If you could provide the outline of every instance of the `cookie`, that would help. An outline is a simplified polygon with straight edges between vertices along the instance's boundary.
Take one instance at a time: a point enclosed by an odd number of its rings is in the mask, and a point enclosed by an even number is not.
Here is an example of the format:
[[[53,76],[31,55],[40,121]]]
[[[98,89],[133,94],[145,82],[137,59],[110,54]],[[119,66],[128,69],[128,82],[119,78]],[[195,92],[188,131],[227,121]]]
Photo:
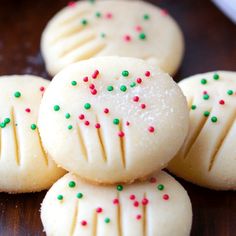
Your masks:
[[[236,143],[235,139],[236,133],[236,72],[219,71],[196,75],[184,80],[179,84],[187,98],[190,112],[190,129],[186,140],[182,148],[176,157],[170,164],[168,168],[171,172],[184,179],[196,184],[213,189],[222,190],[236,190],[236,151],[235,149]]]
[[[38,111],[42,96],[49,82],[41,78],[33,76],[4,76],[0,77],[0,146],[0,191],[13,193],[32,192],[38,191],[49,188],[55,181],[65,173],[61,168],[60,170],[43,149],[41,140],[37,126]]]
[[[103,56],[116,56],[135,57],[146,60],[156,66],[171,74],[175,73],[181,62],[184,49],[184,45],[182,33],[175,21],[166,11],[159,8],[144,1],[112,0],[102,0],[98,1],[80,1],[75,3],[71,2],[68,6],[55,15],[50,21],[43,32],[41,42],[41,50],[46,63],[47,70],[53,76],[69,64],[94,57]]]
[[[190,234],[192,219],[192,212],[191,203],[186,191],[174,178],[164,172],[160,172],[159,174],[152,177],[147,181],[142,183],[135,183],[131,185],[105,186],[95,186],[82,181],[72,174],[67,174],[54,184],[47,194],[42,204],[41,213],[41,217],[46,234],[51,236],[78,235],[82,236],[89,235],[106,236],[110,235],[115,236],[121,235],[126,236],[136,235],[135,236],[153,235],[167,236],[171,235],[182,236],[187,236]]]
[[[145,177],[155,171],[164,168],[167,162],[175,155],[182,144],[187,133],[189,119],[188,114],[187,102],[180,89],[168,74],[163,73],[155,67],[140,59],[113,57],[100,57],[74,64],[66,68],[54,78],[45,94],[40,107],[39,122],[39,129],[45,148],[59,165],[72,172],[88,180],[110,184],[121,182],[131,182],[136,179]]]

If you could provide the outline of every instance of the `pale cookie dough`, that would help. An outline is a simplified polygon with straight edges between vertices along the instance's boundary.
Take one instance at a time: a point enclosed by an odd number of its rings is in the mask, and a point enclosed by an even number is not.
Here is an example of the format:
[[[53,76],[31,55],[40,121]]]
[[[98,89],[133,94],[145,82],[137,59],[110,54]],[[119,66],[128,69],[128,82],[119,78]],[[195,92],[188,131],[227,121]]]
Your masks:
[[[74,3],[70,3],[70,5],[62,10],[52,18],[43,32],[41,42],[41,48],[48,72],[53,76],[69,64],[94,57],[101,56],[120,56],[135,57],[144,59],[156,66],[171,74],[175,73],[181,63],[184,49],[184,45],[182,33],[178,26],[171,16],[168,15],[166,11],[159,8],[144,1],[112,0],[102,0],[91,3],[91,1],[81,1]]]
[[[170,164],[168,168],[171,172],[193,183],[206,187],[219,190],[236,190],[236,92],[236,72],[218,71],[220,72],[214,72],[196,75],[184,80],[179,84],[187,98],[189,104],[190,114],[190,130],[184,145],[176,157]]]
[[[67,174],[54,184],[47,194],[42,204],[41,217],[45,231],[48,236],[63,236],[67,235],[80,236],[94,235],[101,236],[172,236],[189,236],[192,222],[192,212],[191,203],[187,193],[181,185],[173,178],[164,172],[160,172],[159,174],[152,177],[147,181],[142,183],[135,183],[131,185],[103,186],[95,186],[82,181],[71,174]]]
[[[175,155],[183,143],[187,134],[189,117],[186,99],[177,85],[168,74],[164,73],[142,60],[131,58],[109,57],[101,57],[81,62],[68,67],[56,76],[46,92],[41,104],[39,118],[39,129],[45,148],[59,165],[76,174],[91,181],[107,183],[130,182],[136,179],[145,177],[155,171],[164,168],[169,160]]]
[[[33,76],[1,76],[0,79],[0,192],[8,192],[12,193],[25,192],[34,192],[49,188],[55,181],[65,173],[62,169],[57,168],[57,166],[43,150],[37,126],[38,111],[42,96],[49,82],[41,78]]]

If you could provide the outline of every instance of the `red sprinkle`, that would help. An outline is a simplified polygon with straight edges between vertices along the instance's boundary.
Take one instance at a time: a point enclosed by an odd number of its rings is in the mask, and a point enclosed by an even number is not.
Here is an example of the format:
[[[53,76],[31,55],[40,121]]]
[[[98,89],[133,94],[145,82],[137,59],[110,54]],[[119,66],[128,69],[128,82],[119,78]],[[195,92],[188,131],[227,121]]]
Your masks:
[[[145,74],[146,77],[150,77],[151,74],[150,71],[146,71]]]
[[[136,219],[139,220],[143,217],[139,214],[139,215],[136,216]]]
[[[81,225],[84,226],[88,225],[87,224],[87,221],[83,220],[82,222],[81,220]]]
[[[84,77],[83,80],[84,82],[88,82],[88,77]]]
[[[203,94],[206,95],[207,93],[207,91],[203,91]]]
[[[90,122],[88,121],[86,121],[83,123],[87,126],[91,125],[90,124]]]
[[[145,104],[141,104],[141,108],[144,109],[146,108],[146,105]]]
[[[150,179],[150,183],[156,183],[157,181],[158,180],[154,177],[151,177]]]
[[[104,16],[108,19],[110,19],[114,16],[110,13],[108,13]]]
[[[100,129],[101,126],[98,122],[96,125],[95,123],[95,128],[98,129]]]
[[[135,28],[136,31],[141,32],[143,30],[141,26],[139,25],[138,24]]]
[[[138,102],[139,101],[139,97],[137,96],[136,95],[133,99],[134,102]]]
[[[126,124],[128,126],[130,126],[130,122],[127,121]]]
[[[136,201],[133,203],[134,207],[138,207],[139,206],[139,202],[137,201]]]
[[[149,202],[150,201],[146,198],[145,197],[142,201],[143,206],[144,205],[147,205]]]
[[[96,210],[97,213],[100,213],[104,210],[100,207],[98,207]]]
[[[43,92],[45,91],[45,87],[41,86],[43,87],[40,87],[40,91]]]
[[[220,100],[219,103],[220,105],[224,105],[225,103],[225,101],[224,100]]]
[[[107,108],[105,108],[104,111],[105,114],[108,114],[109,113],[109,109]]]
[[[135,199],[135,195],[131,194],[133,195],[130,195],[130,200],[134,200]]]
[[[31,109],[29,108],[27,108],[24,110],[28,113],[32,112],[31,111]]]
[[[150,126],[148,129],[150,133],[154,133],[155,129],[154,127]]]
[[[95,79],[98,77],[99,73],[98,69],[97,71],[96,69],[92,75],[92,78]]]
[[[77,4],[73,1],[72,1],[68,3],[68,7],[75,7],[76,5]]]
[[[121,130],[118,134],[119,137],[121,138],[125,136],[125,133],[122,131]]]
[[[113,200],[113,204],[115,204],[115,205],[119,204],[119,198],[118,200],[117,198]]]
[[[141,78],[137,78],[137,80],[136,80],[138,84],[141,84],[142,83],[142,79]]]
[[[90,84],[89,87],[90,89],[94,89],[95,87],[95,85],[94,84]]]
[[[127,42],[131,41],[131,36],[129,35],[125,35],[124,38],[125,41]]]
[[[161,9],[161,15],[164,16],[168,15],[168,11],[165,9]]]
[[[91,90],[91,94],[94,95],[98,94],[97,93],[97,91],[98,90],[95,89]]]
[[[78,118],[81,120],[82,120],[86,117],[82,114],[81,115],[80,114]]]
[[[169,200],[169,195],[168,194],[164,194],[163,196],[163,200]]]

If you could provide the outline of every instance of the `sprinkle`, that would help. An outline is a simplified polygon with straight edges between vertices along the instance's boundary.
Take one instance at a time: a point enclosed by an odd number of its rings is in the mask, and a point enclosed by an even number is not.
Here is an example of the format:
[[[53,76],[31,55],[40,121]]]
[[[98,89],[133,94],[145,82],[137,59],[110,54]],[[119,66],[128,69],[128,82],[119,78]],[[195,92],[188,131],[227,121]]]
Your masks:
[[[106,223],[110,223],[110,218],[105,218],[104,222]]]
[[[104,210],[100,207],[98,207],[96,210],[97,213],[100,213]]]
[[[149,202],[150,201],[146,198],[145,197],[142,201],[142,205],[144,205],[144,206],[148,204]]]
[[[203,94],[207,94],[208,92],[207,91],[203,91]]]
[[[61,201],[63,200],[63,195],[58,195],[57,198],[60,202]]]
[[[41,86],[43,87],[40,87],[40,91],[43,92],[45,91],[45,87]]]
[[[130,200],[134,200],[135,199],[135,195],[131,194],[133,195],[130,195]]]
[[[35,130],[37,128],[36,124],[32,124],[31,127],[32,130]]]
[[[69,130],[73,129],[73,127],[74,126],[70,125],[68,127]]]
[[[229,95],[233,95],[233,90],[228,90],[227,93]]]
[[[74,181],[70,181],[68,185],[70,188],[74,188],[76,185],[76,183]]]
[[[218,121],[217,117],[213,116],[211,119],[212,122],[215,123]]]
[[[126,135],[125,134],[123,131],[119,131],[121,132],[118,132],[118,136],[121,138],[122,138]]]
[[[91,94],[94,95],[98,94],[97,93],[97,91],[98,90],[95,89],[91,90]]]
[[[78,193],[77,196],[78,199],[82,199],[83,198],[83,194],[82,193]]]
[[[31,109],[29,108],[27,108],[24,110],[28,113],[32,112],[31,111]]]
[[[114,205],[118,205],[119,203],[119,199],[114,199],[113,202]]]
[[[99,35],[103,38],[107,37],[106,36],[106,34],[104,33],[102,33]]]
[[[143,33],[142,32],[139,36],[139,37],[141,40],[145,40],[146,39],[146,35]]]
[[[101,17],[101,13],[100,12],[96,12],[95,15],[98,19],[99,18]]]
[[[85,26],[89,23],[88,22],[86,19],[82,19],[81,22],[82,25]]]
[[[147,14],[146,13],[143,17],[144,20],[149,20],[150,18],[151,17]]]
[[[193,110],[194,110],[198,107],[196,105],[192,105],[191,108]]]
[[[80,116],[79,114],[79,119],[82,120],[86,117],[82,114]]]
[[[208,111],[206,111],[203,113],[205,117],[208,117],[210,114],[210,112]]]
[[[124,37],[124,41],[129,42],[131,41],[131,36],[129,35],[125,35]]]
[[[95,123],[95,128],[98,129],[102,128],[101,127],[101,126],[98,122],[96,125]]]
[[[118,125],[120,123],[119,119],[115,118],[113,121],[113,124]]]
[[[201,82],[201,84],[205,85],[206,83],[207,85],[207,80],[206,79],[202,79]]]
[[[107,91],[109,91],[109,92],[114,90],[114,87],[110,85],[110,86],[107,87]]]
[[[136,216],[136,219],[139,220],[143,217],[139,214],[139,215]]]
[[[151,177],[149,181],[151,183],[156,183],[157,181],[158,180],[154,177]]]
[[[137,96],[136,95],[133,99],[134,102],[138,102],[139,101],[139,97]]]
[[[163,16],[167,16],[168,15],[168,11],[165,9],[161,9],[161,15]]]
[[[154,133],[155,129],[154,127],[150,126],[148,129],[148,130],[150,133]]]
[[[220,100],[219,103],[221,105],[225,105],[225,101],[224,100]]]
[[[60,110],[60,106],[59,105],[55,105],[54,107],[54,111],[59,111]]]
[[[76,86],[77,84],[77,82],[76,81],[72,81],[71,84],[72,86]]]
[[[130,126],[130,122],[127,121],[126,124],[126,126]]]
[[[129,76],[129,71],[125,70],[123,71],[122,72],[122,76],[127,77]]]
[[[90,122],[88,121],[86,121],[83,123],[87,126],[91,125],[90,124]]]
[[[5,118],[4,121],[5,124],[9,124],[10,122],[10,118]]]
[[[90,103],[86,103],[84,106],[85,109],[88,110],[91,108],[91,104]]]
[[[76,6],[76,3],[73,1],[72,1],[68,3],[68,7],[72,7],[71,8]]]
[[[66,119],[68,119],[72,116],[68,113],[66,113],[65,116]]]
[[[208,100],[210,97],[208,94],[204,94],[203,97],[204,100]]]
[[[157,187],[158,190],[163,191],[164,189],[164,185],[163,184],[159,184]]]
[[[123,190],[123,186],[121,185],[117,185],[117,189],[118,191],[122,191]]]
[[[169,200],[169,195],[168,194],[164,194],[163,196],[163,200]]]
[[[94,84],[90,84],[89,87],[91,89],[95,89],[95,85]]]
[[[138,207],[139,206],[139,202],[138,201],[134,201],[133,205],[135,206],[133,207]]]
[[[0,127],[3,128],[7,127],[6,126],[6,125],[3,121],[1,124],[0,122]]]
[[[88,82],[88,77],[84,77],[83,80],[84,82]]]
[[[131,88],[135,87],[136,85],[135,81],[134,83],[133,81],[130,85]]]
[[[83,220],[82,222],[81,220],[81,225],[84,226],[88,225],[87,224],[87,221]]]
[[[141,109],[145,109],[146,107],[146,105],[145,104],[141,104]]]
[[[137,32],[141,32],[142,31],[142,27],[139,25],[138,24],[135,28],[135,29]]]
[[[21,97],[21,93],[18,91],[17,90],[14,94],[15,97],[17,98]]]
[[[127,91],[127,87],[124,85],[123,84],[120,88],[120,89],[122,92],[126,92]]]
[[[214,81],[215,80],[219,80],[219,74],[215,73],[213,76]]]
[[[95,79],[98,77],[99,73],[98,69],[97,71],[96,69],[92,75],[92,78]]]
[[[137,78],[137,80],[136,80],[138,84],[141,84],[142,83],[142,79],[141,78]]]
[[[146,77],[150,77],[151,74],[150,71],[146,71],[145,74]]]
[[[108,13],[104,16],[108,19],[110,19],[114,16],[110,13]]]
[[[104,111],[105,114],[108,114],[109,113],[109,109],[107,108],[105,108]]]

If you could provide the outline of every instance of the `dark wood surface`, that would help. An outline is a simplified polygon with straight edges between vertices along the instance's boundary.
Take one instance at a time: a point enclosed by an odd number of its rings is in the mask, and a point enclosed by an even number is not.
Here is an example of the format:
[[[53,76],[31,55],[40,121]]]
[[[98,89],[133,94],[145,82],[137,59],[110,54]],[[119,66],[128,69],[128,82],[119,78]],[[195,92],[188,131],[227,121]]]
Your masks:
[[[236,26],[227,19],[210,1],[204,0],[162,0],[156,1],[152,1],[165,8],[172,14],[179,23],[184,32],[186,43],[186,49],[184,61],[179,71],[175,77],[177,81],[187,76],[197,73],[220,69],[229,70],[236,70]],[[0,75],[11,74],[23,74],[28,73],[42,76],[50,79],[45,69],[39,48],[40,36],[44,27],[49,19],[60,9],[67,4],[65,0],[42,0],[38,1],[26,0],[0,0]],[[193,210],[194,216],[193,221],[192,236],[236,236],[236,192],[216,192],[201,188],[182,181],[181,182],[189,193],[193,206]],[[45,235],[42,231],[42,227],[39,215],[40,204],[46,192],[41,193],[14,195],[0,194],[0,236],[38,236]]]

